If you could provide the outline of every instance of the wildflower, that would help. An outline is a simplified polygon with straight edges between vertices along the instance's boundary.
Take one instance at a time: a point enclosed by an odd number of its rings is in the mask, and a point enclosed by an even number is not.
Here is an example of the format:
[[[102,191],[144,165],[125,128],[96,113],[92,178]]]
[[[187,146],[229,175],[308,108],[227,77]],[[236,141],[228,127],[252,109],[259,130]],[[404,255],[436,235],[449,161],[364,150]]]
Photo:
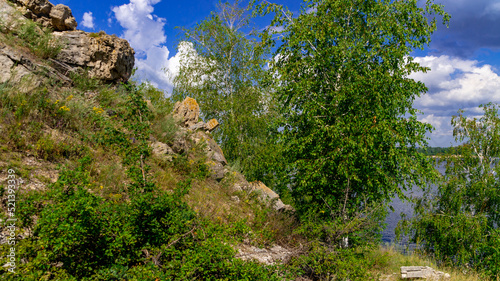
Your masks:
[[[56,100],[55,103],[57,105],[59,101],[60,100]]]
[[[70,107],[69,109],[68,107],[64,105],[65,106],[61,106],[59,109],[59,110],[64,111],[70,111]]]

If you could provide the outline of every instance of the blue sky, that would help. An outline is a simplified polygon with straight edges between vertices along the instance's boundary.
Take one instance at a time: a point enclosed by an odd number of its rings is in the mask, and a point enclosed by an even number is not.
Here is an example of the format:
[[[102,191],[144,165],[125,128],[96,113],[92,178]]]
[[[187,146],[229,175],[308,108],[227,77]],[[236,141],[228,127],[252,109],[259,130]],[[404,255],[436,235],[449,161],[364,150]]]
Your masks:
[[[427,74],[416,74],[412,77],[425,82],[429,89],[428,93],[415,100],[415,107],[424,112],[419,119],[432,124],[436,129],[430,136],[430,146],[450,146],[453,141],[450,119],[461,107],[469,116],[480,116],[478,105],[490,102],[500,103],[500,0],[435,0],[436,3],[443,4],[452,17],[449,28],[440,25],[434,36],[431,45],[424,50],[411,54],[422,64],[432,68]],[[70,7],[78,23],[78,29],[97,32],[101,30],[129,40],[136,53],[137,79],[149,81],[160,88],[170,91],[172,86],[164,69],[169,69],[174,76],[178,65],[177,47],[182,37],[178,26],[190,28],[205,18],[216,8],[217,0],[118,0],[102,1],[51,0],[55,4],[64,4]],[[273,2],[287,5],[293,12],[299,12],[302,1],[278,0]],[[260,22],[263,26],[268,23]]]

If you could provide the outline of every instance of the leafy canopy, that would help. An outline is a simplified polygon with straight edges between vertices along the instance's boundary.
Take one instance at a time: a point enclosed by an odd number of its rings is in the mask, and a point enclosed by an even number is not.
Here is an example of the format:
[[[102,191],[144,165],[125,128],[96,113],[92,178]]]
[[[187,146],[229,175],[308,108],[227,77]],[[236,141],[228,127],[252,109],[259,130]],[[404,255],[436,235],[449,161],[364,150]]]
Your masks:
[[[431,35],[436,28],[436,15],[442,15],[445,22],[449,19],[440,6],[428,1],[424,7],[419,7],[416,1],[338,0],[309,0],[299,16],[295,17],[278,6],[264,3],[260,6],[261,12],[275,11],[277,15],[273,22],[276,27],[284,27],[280,45],[271,69],[278,78],[276,96],[284,118],[282,140],[285,145],[284,153],[289,163],[290,186],[299,211],[320,213],[326,219],[360,216],[368,207],[389,199],[396,194],[403,196],[400,186],[406,188],[414,184],[422,184],[425,178],[433,173],[433,167],[424,156],[416,150],[420,146],[426,146],[425,134],[431,130],[431,125],[417,121],[417,111],[412,104],[415,99],[427,90],[424,84],[408,77],[411,73],[428,70],[414,61],[410,55],[412,51],[429,43]]]

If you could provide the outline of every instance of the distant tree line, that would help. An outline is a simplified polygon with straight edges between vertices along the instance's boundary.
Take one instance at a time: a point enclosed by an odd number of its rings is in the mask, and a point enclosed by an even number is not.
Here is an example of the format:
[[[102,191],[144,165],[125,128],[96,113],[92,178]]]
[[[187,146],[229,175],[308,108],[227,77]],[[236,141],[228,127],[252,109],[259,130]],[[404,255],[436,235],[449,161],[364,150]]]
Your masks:
[[[426,147],[422,148],[418,148],[417,151],[425,155],[431,156],[435,156],[442,155],[449,153],[452,149],[452,147]]]

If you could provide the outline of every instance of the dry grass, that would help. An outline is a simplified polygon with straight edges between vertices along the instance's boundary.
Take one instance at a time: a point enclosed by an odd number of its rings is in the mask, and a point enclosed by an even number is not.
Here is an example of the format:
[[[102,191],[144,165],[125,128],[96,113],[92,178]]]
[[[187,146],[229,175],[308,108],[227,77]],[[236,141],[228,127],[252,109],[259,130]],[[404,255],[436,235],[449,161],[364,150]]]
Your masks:
[[[442,271],[451,275],[450,281],[485,281],[490,280],[471,270],[463,270],[455,268],[443,267],[439,266],[430,258],[414,252],[410,254],[403,254],[393,246],[381,246],[377,249],[373,250],[370,255],[373,255],[369,258],[379,261],[379,266],[374,268],[373,271],[376,274],[380,274],[381,278],[380,280],[388,281],[399,280],[408,280],[400,278],[400,266],[428,266],[438,271]]]

